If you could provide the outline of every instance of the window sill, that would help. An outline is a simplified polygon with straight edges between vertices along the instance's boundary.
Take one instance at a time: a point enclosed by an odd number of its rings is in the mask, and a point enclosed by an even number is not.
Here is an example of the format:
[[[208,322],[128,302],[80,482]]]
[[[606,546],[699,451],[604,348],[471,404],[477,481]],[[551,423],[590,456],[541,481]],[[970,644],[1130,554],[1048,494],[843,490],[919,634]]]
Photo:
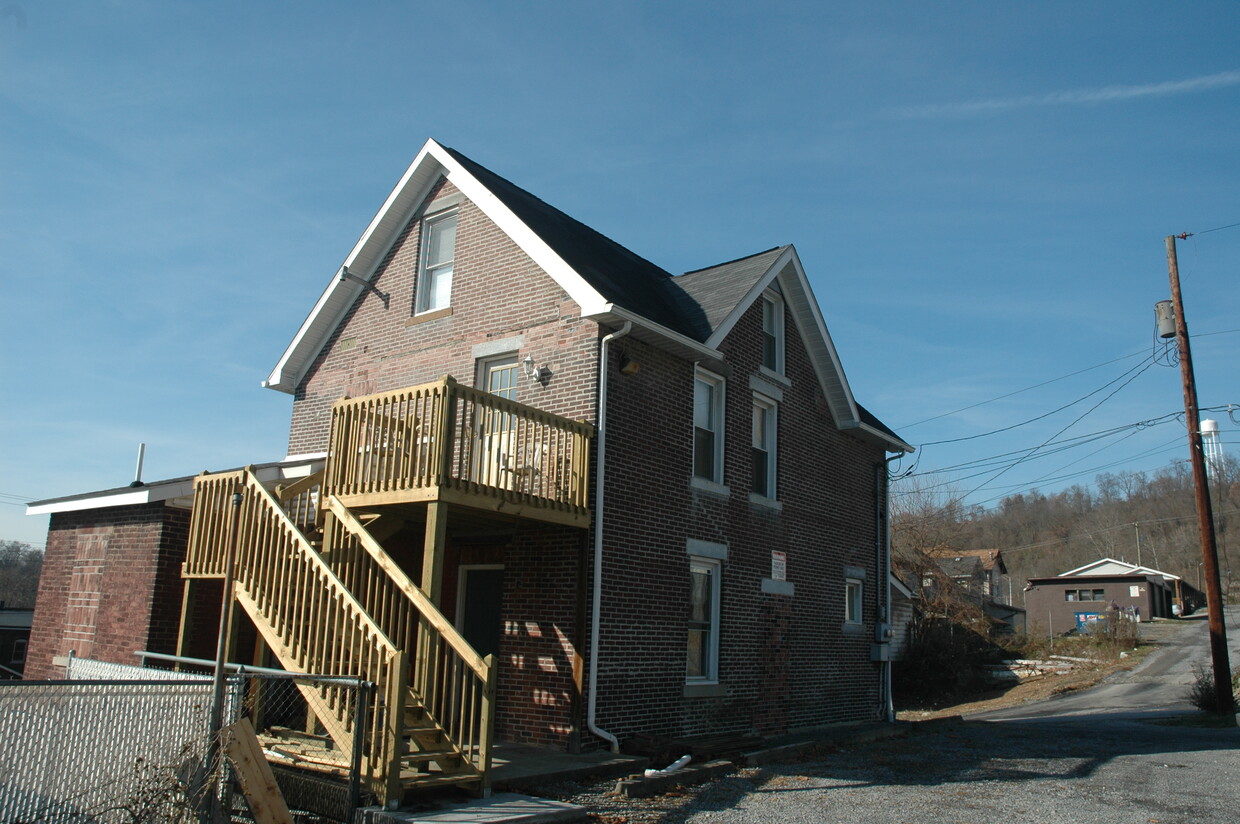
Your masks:
[[[759,373],[764,377],[777,383],[782,385],[786,388],[791,387],[792,383],[790,379],[783,374],[763,365],[759,365]]]
[[[760,587],[761,593],[787,596],[795,596],[795,586],[793,582],[768,578],[762,578]]]
[[[754,493],[750,493],[748,497],[750,503],[759,506],[770,509],[776,512],[782,511],[783,507],[783,503],[777,499],[773,499]]]
[[[730,488],[726,485],[695,476],[691,476],[690,481],[690,487],[694,489],[722,497],[730,497]]]
[[[842,626],[842,631],[843,635],[851,637],[864,636],[866,633],[864,624],[860,623],[845,622]]]
[[[415,315],[405,321],[406,327],[415,325],[439,319],[450,316],[453,312],[452,307],[446,307],[441,309],[430,311]]]
[[[700,698],[723,697],[727,695],[727,689],[724,685],[717,683],[687,683],[684,688],[683,696],[686,698]]]

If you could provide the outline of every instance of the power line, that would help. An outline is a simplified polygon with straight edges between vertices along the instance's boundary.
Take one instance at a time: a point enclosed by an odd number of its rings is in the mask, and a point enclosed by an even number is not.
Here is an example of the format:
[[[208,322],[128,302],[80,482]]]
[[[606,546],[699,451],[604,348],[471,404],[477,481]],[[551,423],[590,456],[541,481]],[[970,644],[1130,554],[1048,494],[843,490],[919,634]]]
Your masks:
[[[898,425],[897,429],[906,430],[925,423],[1005,399],[1072,377],[1121,361],[1144,354],[1142,350],[1064,375],[993,398],[975,403],[952,411],[942,413],[914,423]]]

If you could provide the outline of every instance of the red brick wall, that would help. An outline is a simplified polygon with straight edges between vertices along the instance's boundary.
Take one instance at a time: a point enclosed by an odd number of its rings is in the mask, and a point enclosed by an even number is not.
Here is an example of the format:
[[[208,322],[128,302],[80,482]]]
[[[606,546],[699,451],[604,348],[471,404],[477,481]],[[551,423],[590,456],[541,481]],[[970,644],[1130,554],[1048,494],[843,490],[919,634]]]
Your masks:
[[[180,571],[188,535],[189,511],[155,504],[52,514],[32,631],[26,678],[39,679],[62,677],[63,672],[52,664],[53,658],[74,650],[78,656],[136,665],[135,650],[174,653],[182,598]]]
[[[557,414],[593,422],[596,401],[598,325],[584,320],[566,293],[467,199],[459,205],[450,316],[411,324],[419,250],[419,219],[414,217],[380,266],[374,285],[390,296],[388,309],[374,293],[363,292],[313,364],[295,397],[289,444],[290,455],[325,451],[332,402],[345,395],[355,396],[433,381],[449,373],[468,386],[475,383],[474,345],[521,336],[520,358],[528,354],[552,373],[543,385],[521,378],[517,400]],[[489,544],[470,544],[455,536],[470,517],[466,511],[454,508],[449,519],[450,546],[445,564],[443,613],[454,620],[458,566],[462,563],[499,563],[504,565],[503,617],[505,629],[500,648],[498,735],[502,738],[565,748],[575,735],[573,666],[579,617],[577,576],[590,530],[512,524],[513,535]],[[420,534],[405,533],[387,546],[416,580],[420,574]],[[455,187],[441,181],[426,200],[454,195]]]
[[[474,385],[476,364],[470,351],[474,345],[523,335],[520,356],[532,355],[539,366],[546,365],[552,373],[545,385],[522,381],[517,399],[545,410],[583,420],[593,420],[598,324],[581,320],[578,308],[562,289],[468,199],[459,205],[450,316],[408,325],[413,313],[420,235],[418,218],[413,218],[382,263],[373,283],[390,297],[388,309],[374,292],[363,292],[313,364],[295,396],[288,453],[305,454],[326,451],[331,404],[344,395],[355,396],[421,384],[451,374],[463,384]],[[446,182],[435,188],[428,199],[455,194],[456,188]]]
[[[776,732],[836,722],[876,718],[879,670],[869,659],[880,576],[875,559],[876,465],[884,459],[883,450],[835,427],[804,348],[789,315],[785,372],[791,382],[784,390],[778,418],[778,511],[750,502],[751,375],[758,374],[760,311],[756,305],[742,318],[721,347],[727,358],[725,495],[691,489],[693,365],[629,339],[616,345],[643,365],[637,374],[610,381],[607,454],[610,468],[605,519],[604,626],[599,693],[599,725],[622,738],[638,733]],[[687,538],[726,544],[729,552],[722,566],[721,696],[684,697],[688,576]],[[865,569],[864,626],[845,630],[843,622],[844,567]],[[793,596],[762,593],[762,579],[771,576],[771,550],[787,552],[787,576],[796,588]]]

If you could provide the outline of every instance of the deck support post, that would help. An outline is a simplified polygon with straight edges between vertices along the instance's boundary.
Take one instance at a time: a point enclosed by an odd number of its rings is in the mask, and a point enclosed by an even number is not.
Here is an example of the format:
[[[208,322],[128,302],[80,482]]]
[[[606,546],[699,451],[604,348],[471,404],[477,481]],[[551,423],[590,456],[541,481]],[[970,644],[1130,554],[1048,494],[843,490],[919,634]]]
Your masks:
[[[177,639],[176,654],[178,658],[189,657],[189,645],[193,630],[193,618],[192,614],[195,597],[197,593],[197,579],[187,578],[184,581],[182,605]],[[178,661],[175,666],[175,670],[180,671],[182,664]]]

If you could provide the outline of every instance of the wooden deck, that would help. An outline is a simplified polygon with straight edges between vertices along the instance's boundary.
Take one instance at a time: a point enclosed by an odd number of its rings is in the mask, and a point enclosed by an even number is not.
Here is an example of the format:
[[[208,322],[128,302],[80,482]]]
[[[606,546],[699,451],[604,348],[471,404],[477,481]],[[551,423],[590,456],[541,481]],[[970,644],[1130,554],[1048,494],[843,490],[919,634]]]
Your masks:
[[[333,407],[330,443],[323,494],[336,497],[348,508],[369,508],[401,504],[441,502],[544,521],[582,527],[589,526],[589,449],[594,430],[589,424],[564,418],[459,384],[447,376],[434,383],[339,401]]]

